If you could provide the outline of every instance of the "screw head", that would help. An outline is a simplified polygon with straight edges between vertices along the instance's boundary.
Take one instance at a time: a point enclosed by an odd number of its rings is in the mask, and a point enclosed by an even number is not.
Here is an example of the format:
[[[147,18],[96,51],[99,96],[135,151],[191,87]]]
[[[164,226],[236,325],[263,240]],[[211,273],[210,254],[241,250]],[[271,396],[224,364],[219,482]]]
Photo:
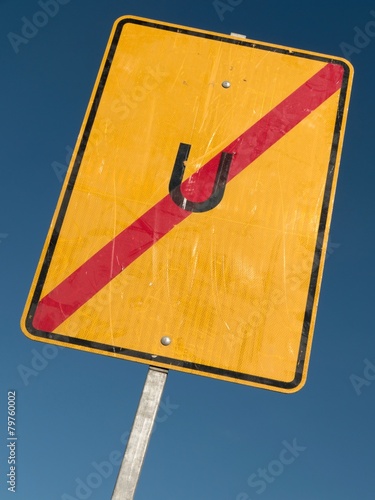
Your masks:
[[[231,84],[229,81],[223,81],[222,83],[222,87],[227,89],[228,88],[232,85]]]
[[[161,338],[161,344],[165,346],[166,346],[170,345],[172,341],[170,337],[166,336],[165,336]]]

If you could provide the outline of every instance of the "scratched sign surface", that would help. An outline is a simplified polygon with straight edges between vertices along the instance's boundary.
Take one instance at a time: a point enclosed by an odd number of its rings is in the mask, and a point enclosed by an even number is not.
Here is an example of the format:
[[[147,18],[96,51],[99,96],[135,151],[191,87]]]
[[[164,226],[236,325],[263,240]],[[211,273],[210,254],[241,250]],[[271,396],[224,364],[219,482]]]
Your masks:
[[[116,22],[110,38],[23,315],[22,330],[31,338],[151,364],[285,392],[297,391],[305,381],[316,312],[352,73],[350,65],[340,59],[134,17],[123,17]]]

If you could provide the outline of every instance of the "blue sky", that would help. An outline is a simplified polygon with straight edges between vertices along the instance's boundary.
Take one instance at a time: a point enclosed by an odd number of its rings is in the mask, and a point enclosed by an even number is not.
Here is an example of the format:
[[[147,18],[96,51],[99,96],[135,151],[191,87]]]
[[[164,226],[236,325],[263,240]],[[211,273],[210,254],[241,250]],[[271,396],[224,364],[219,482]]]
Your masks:
[[[62,184],[62,172],[77,136],[112,25],[119,16],[130,14],[227,34],[233,32],[246,34],[247,38],[339,56],[348,56],[356,70],[331,228],[329,252],[325,268],[308,377],[305,387],[299,393],[287,395],[170,370],[135,499],[186,500],[373,500],[374,478],[375,349],[373,312],[374,292],[374,250],[373,215],[375,104],[373,96],[375,41],[375,3],[364,1],[353,3],[242,0],[221,2],[194,0],[189,2],[133,0],[72,0],[59,3],[58,12],[15,50],[8,33],[22,34],[23,18],[30,20],[41,8],[37,1],[0,0],[1,105],[1,180],[0,247],[2,334],[0,394],[3,427],[0,451],[0,497],[27,500],[107,499],[111,496],[125,442],[130,429],[147,372],[146,365],[34,342],[24,336],[18,324]],[[17,436],[16,493],[7,492],[7,391],[16,391],[16,430]]]

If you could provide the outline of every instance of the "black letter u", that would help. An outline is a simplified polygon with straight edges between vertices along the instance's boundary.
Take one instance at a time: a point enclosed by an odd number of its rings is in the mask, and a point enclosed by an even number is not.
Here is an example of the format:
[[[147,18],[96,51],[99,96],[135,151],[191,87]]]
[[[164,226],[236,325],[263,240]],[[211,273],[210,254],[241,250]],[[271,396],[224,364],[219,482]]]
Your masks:
[[[185,163],[188,158],[191,146],[190,144],[180,143],[170,181],[169,188],[170,196],[177,206],[191,212],[203,212],[208,211],[216,207],[223,198],[233,154],[224,152],[221,155],[219,166],[216,175],[211,195],[207,200],[200,202],[193,202],[184,197],[181,191],[181,185],[185,169]]]

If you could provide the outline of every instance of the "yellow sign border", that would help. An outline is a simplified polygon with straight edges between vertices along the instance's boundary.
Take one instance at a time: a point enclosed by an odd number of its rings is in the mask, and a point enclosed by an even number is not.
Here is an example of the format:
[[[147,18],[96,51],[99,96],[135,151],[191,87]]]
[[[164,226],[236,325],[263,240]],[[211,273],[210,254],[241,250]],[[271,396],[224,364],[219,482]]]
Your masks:
[[[100,69],[72,158],[69,173],[65,180],[51,225],[51,229],[40,260],[22,319],[21,327],[25,334],[32,339],[76,348],[134,360],[163,367],[172,368],[189,372],[203,374],[230,381],[234,381],[260,387],[265,387],[283,392],[293,392],[302,386],[306,377],[306,369],[310,355],[311,343],[308,338],[308,334],[313,332],[320,286],[323,269],[325,249],[327,245],[328,231],[324,230],[320,233],[316,253],[319,263],[313,270],[309,289],[315,292],[310,294],[305,314],[308,318],[309,328],[302,332],[295,379],[287,383],[224,370],[220,368],[189,363],[160,356],[155,360],[150,353],[130,352],[107,345],[59,335],[55,333],[38,330],[33,327],[32,322],[57,239],[64,215],[68,205],[71,191],[90,132],[95,120],[95,110],[99,103],[104,87],[104,83],[109,71],[110,63],[117,46],[123,27],[127,22],[155,28],[176,31],[189,35],[207,37],[220,42],[240,44],[247,47],[279,52],[294,57],[302,57],[340,65],[344,68],[344,77],[341,91],[336,125],[332,145],[330,166],[337,168],[329,168],[326,188],[329,195],[324,197],[324,208],[322,212],[321,227],[329,227],[333,203],[333,194],[335,189],[339,159],[341,152],[353,71],[351,65],[343,59],[272,44],[262,43],[247,39],[240,39],[234,36],[221,35],[207,31],[125,15],[115,23]]]

